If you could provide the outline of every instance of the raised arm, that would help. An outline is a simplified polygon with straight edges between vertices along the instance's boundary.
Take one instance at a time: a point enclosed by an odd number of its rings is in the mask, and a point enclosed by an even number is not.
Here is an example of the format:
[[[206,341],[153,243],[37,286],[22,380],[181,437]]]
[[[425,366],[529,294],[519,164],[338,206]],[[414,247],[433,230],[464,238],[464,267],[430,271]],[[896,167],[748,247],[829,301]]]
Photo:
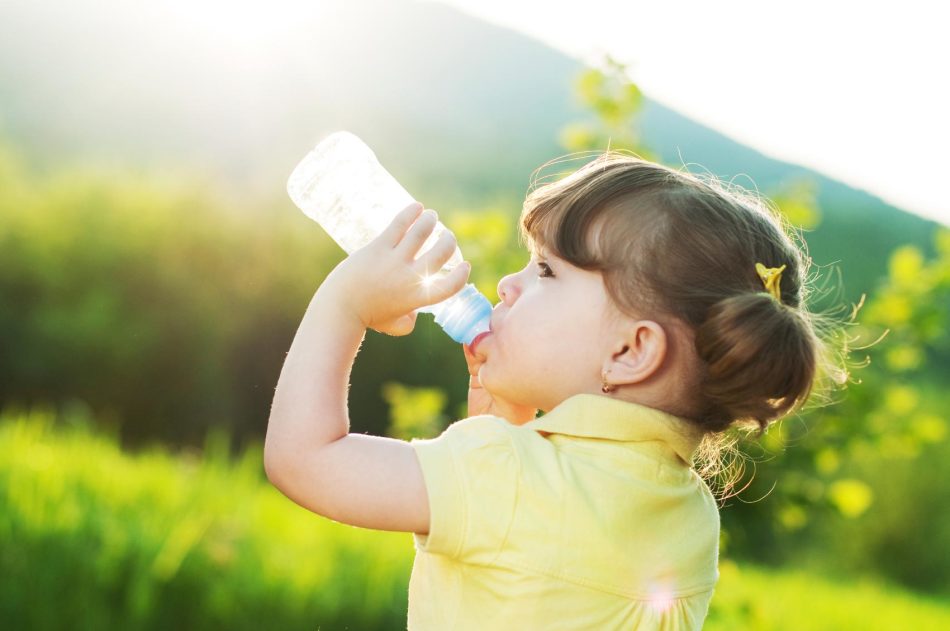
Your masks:
[[[352,366],[367,327],[393,335],[406,335],[414,329],[416,308],[443,300],[458,291],[468,279],[469,266],[463,263],[447,276],[423,285],[426,270],[439,270],[456,249],[455,237],[448,230],[418,261],[413,258],[436,224],[435,212],[421,213],[421,204],[405,208],[378,238],[346,259],[329,274],[310,302],[281,370],[271,410],[264,447],[264,464],[268,479],[290,499],[309,510],[341,522],[367,528],[428,533],[429,511],[423,476],[413,449],[407,442],[389,438],[349,433],[347,393]]]

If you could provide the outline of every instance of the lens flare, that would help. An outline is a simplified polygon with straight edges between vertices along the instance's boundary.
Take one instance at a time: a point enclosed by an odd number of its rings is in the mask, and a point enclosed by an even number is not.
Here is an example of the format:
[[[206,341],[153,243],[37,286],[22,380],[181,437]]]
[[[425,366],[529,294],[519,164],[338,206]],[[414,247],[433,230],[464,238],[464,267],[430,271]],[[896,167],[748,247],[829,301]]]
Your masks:
[[[667,611],[672,606],[674,599],[671,591],[664,589],[654,589],[649,596],[649,603],[655,610],[660,612]]]

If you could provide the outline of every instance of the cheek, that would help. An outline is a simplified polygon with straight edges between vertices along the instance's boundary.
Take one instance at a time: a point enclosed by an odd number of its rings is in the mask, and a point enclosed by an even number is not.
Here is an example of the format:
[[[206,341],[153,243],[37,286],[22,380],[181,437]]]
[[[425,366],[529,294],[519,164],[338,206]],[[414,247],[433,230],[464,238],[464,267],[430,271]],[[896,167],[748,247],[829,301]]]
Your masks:
[[[502,323],[503,331],[504,346],[507,353],[514,354],[537,352],[538,347],[546,340],[546,333],[552,326],[551,318],[538,315],[538,310],[522,309],[518,312],[513,311],[507,319]]]
[[[560,353],[561,345],[559,341],[563,336],[545,326],[545,323],[537,322],[524,326],[515,327],[505,331],[506,337],[502,351],[501,363],[507,377],[514,380],[525,379],[535,379],[544,375],[545,371],[558,369],[565,359]]]

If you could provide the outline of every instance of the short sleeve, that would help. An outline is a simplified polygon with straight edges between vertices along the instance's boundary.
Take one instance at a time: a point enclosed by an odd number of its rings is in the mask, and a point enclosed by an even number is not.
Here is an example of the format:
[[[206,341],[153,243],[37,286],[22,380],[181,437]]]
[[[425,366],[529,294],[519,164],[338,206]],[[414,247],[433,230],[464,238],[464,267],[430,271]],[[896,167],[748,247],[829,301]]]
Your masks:
[[[513,518],[519,483],[520,466],[512,436],[513,426],[503,418],[485,415],[458,420],[436,438],[411,440],[421,467],[429,500],[430,528],[428,535],[414,535],[418,548],[424,551],[470,562],[492,562],[502,548]]]

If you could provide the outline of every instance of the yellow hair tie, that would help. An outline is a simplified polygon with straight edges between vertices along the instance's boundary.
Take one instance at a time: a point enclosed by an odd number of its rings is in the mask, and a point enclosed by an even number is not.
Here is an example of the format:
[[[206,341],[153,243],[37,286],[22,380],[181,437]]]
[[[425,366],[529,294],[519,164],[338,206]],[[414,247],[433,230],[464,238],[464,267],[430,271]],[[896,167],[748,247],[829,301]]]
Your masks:
[[[781,303],[781,292],[780,287],[781,273],[787,266],[783,264],[780,268],[767,268],[761,263],[755,263],[757,273],[761,278],[766,290],[777,300]]]

